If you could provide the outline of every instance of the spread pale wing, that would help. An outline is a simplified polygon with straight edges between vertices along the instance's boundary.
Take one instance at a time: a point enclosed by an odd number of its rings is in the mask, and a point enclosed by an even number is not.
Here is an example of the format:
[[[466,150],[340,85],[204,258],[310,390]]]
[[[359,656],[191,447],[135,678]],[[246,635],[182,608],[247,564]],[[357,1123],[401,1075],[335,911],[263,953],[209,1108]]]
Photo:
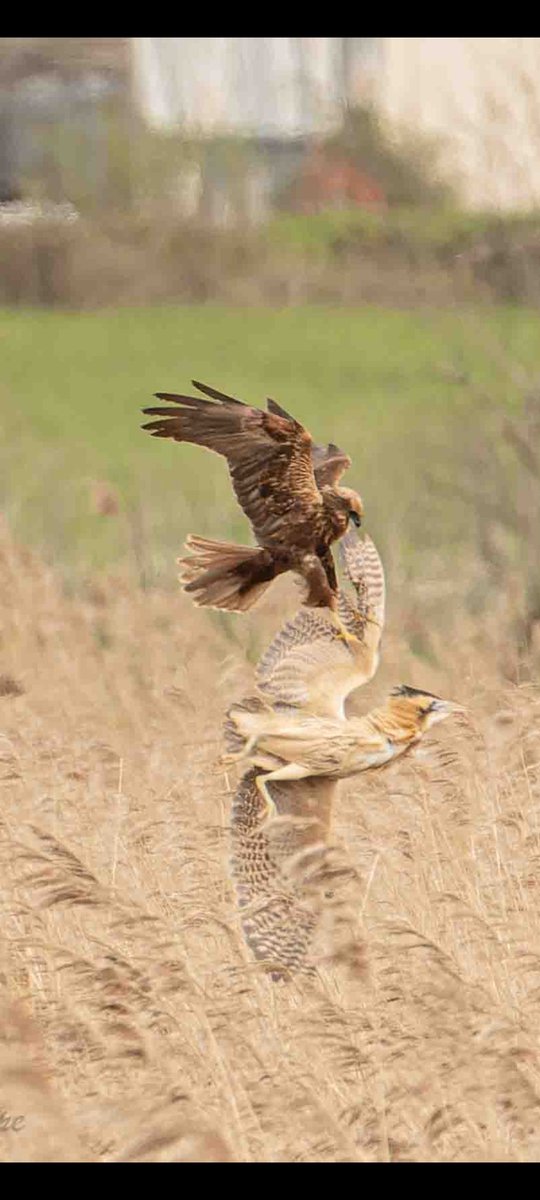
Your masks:
[[[350,865],[346,861],[337,863],[327,840],[332,808],[338,784],[326,778],[315,778],[289,783],[270,783],[268,787],[280,817],[291,817],[270,833],[261,827],[265,806],[255,782],[257,770],[251,768],[241,780],[234,799],[231,817],[231,868],[245,941],[255,958],[275,979],[286,978],[292,973],[312,970],[315,962],[317,930],[323,925],[325,930],[335,906],[334,892],[346,885],[352,874]],[[327,932],[330,954],[338,953],[340,946],[339,929],[332,926]]]
[[[194,381],[194,386],[212,399],[163,393],[156,394],[158,399],[169,401],[174,407],[149,407],[143,412],[156,418],[143,426],[152,436],[197,444],[224,456],[227,460],[236,497],[251,522],[257,539],[265,544],[291,542],[296,526],[312,523],[322,504],[312,462],[312,439],[308,431],[292,418],[273,411],[265,412]]]
[[[256,677],[259,692],[272,704],[292,705],[321,716],[343,717],[345,697],[372,678],[378,664],[378,652],[384,618],[384,570],[374,543],[367,537],[362,541],[350,530],[340,544],[344,569],[356,592],[355,597],[341,589],[339,593],[339,614],[345,626],[357,641],[347,643],[340,637],[331,613],[327,610],[303,607],[278,633],[258,664]]]
[[[343,567],[356,592],[356,617],[363,621],[374,620],[383,629],[385,618],[385,578],[383,565],[374,543],[367,535],[362,541],[354,531],[348,530],[339,543],[339,552]]]

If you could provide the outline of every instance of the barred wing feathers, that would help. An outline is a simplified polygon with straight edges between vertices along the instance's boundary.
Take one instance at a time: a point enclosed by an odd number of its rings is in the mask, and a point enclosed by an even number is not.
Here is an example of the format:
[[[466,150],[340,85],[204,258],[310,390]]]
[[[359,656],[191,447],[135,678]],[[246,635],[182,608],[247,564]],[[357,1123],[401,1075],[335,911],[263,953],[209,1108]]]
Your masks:
[[[346,857],[328,842],[333,804],[339,784],[324,777],[267,785],[281,820],[263,829],[264,805],[255,781],[257,770],[252,768],[242,778],[235,795],[231,817],[230,865],[244,939],[255,960],[275,980],[288,980],[293,974],[310,975],[325,962],[346,960],[348,967],[363,969],[363,947],[356,932],[358,901],[349,913],[351,887],[356,885],[356,877]]]
[[[343,567],[356,592],[358,614],[360,619],[374,621],[383,629],[385,617],[385,578],[383,565],[375,545],[371,538],[366,535],[362,541],[352,530],[348,530],[339,543],[339,552]]]
[[[339,614],[346,628],[357,640],[348,644],[340,637],[331,613],[324,609],[301,607],[293,619],[283,626],[259,662],[256,674],[257,688],[267,701],[300,707],[321,716],[340,717],[344,716],[344,702],[349,693],[367,682],[374,674],[378,664],[378,652],[384,617],[384,570],[374,543],[367,537],[362,541],[350,530],[340,544],[344,569],[355,589],[355,598],[340,588],[338,603]]]

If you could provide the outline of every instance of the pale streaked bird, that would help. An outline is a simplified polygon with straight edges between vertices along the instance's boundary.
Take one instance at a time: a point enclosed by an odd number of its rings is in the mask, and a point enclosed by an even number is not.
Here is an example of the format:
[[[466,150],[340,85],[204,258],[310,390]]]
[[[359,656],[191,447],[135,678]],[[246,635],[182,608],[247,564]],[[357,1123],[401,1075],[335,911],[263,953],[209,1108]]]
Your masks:
[[[415,746],[432,726],[455,713],[464,711],[463,706],[406,685],[401,685],[393,691],[384,704],[360,718],[334,720],[271,707],[256,697],[232,706],[227,715],[225,730],[229,747],[238,759],[243,757],[262,770],[255,782],[265,800],[269,819],[276,816],[275,806],[266,787],[268,783],[298,780],[313,776],[324,776],[334,779],[341,779],[387,765]]]
[[[271,839],[264,822],[265,806],[255,782],[256,769],[250,768],[239,783],[233,803],[231,817],[231,873],[234,881],[242,928],[246,942],[255,958],[276,978],[286,977],[295,972],[310,971],[314,935],[322,914],[316,898],[306,894],[301,882],[303,874],[300,859],[309,875],[312,861],[325,863],[332,816],[338,782],[316,776],[297,783],[270,784],[272,795],[283,823],[275,823]],[[292,876],[291,869],[293,863],[299,864]]]
[[[236,888],[244,937],[253,955],[276,978],[286,977],[292,972],[311,971],[321,952],[315,948],[322,929],[328,932],[332,955],[342,953],[344,931],[347,947],[346,962],[357,964],[363,953],[362,942],[343,920],[343,897],[337,902],[332,886],[328,894],[324,881],[334,870],[330,827],[340,781],[323,775],[272,783],[267,786],[279,820],[269,830],[264,819],[268,812],[267,793],[257,788],[258,767],[250,767],[237,789],[231,815],[231,870]],[[352,588],[347,592],[341,587],[338,596],[338,612],[351,638],[346,642],[340,639],[329,610],[302,607],[280,630],[257,666],[257,686],[267,705],[286,706],[287,711],[340,719],[346,696],[371,678],[377,667],[380,641],[384,622],[385,586],[383,566],[373,542],[349,529],[339,544],[340,559]],[[322,888],[313,896],[310,882],[314,865]],[[229,748],[242,750],[243,740],[229,737]],[[292,878],[291,864],[297,864]]]
[[[282,627],[256,666],[257,691],[271,704],[292,706],[321,717],[343,718],[346,696],[373,678],[379,662],[379,650],[385,615],[385,581],[382,563],[374,543],[367,535],[362,541],[354,530],[348,530],[339,544],[340,558],[346,574],[355,589],[350,594],[341,587],[338,594],[338,613],[350,637],[346,642],[341,639],[328,610],[303,607]]]

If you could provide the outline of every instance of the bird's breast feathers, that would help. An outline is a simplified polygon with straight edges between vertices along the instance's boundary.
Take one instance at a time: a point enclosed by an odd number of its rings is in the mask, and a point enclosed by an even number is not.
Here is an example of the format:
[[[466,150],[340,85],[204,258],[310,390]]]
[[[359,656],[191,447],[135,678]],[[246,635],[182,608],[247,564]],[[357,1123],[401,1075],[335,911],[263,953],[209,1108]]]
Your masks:
[[[326,533],[329,541],[340,539],[346,532],[348,525],[349,517],[346,512],[338,510],[330,510],[326,515]]]
[[[341,768],[344,775],[365,770],[383,765],[391,760],[397,752],[396,744],[389,738],[382,738],[372,741],[356,742],[343,757]]]

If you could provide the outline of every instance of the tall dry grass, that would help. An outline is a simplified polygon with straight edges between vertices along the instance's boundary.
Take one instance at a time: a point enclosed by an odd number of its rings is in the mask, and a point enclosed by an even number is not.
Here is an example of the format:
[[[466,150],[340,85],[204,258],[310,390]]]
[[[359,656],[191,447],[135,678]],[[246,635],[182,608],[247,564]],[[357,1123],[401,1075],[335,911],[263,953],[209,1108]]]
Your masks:
[[[273,983],[250,958],[240,934],[228,870],[228,818],[235,781],[216,770],[221,717],[226,704],[252,684],[245,653],[255,622],[268,637],[296,596],[286,584],[254,615],[238,619],[233,643],[211,615],[193,610],[183,596],[138,588],[122,575],[100,579],[68,598],[55,574],[2,531],[0,539],[0,851],[2,862],[0,996],[0,1154],[4,1160],[162,1161],[525,1161],[540,1157],[539,989],[540,985],[540,696],[535,686],[504,683],[498,670],[496,616],[481,628],[458,611],[454,626],[437,635],[438,666],[424,665],[403,647],[404,599],[394,596],[380,675],[354,701],[360,712],[401,679],[467,702],[471,720],[462,730],[448,724],[426,744],[426,754],[387,773],[347,785],[334,814],[334,836],[354,869],[356,929],[365,949],[365,971],[352,973],[338,957],[313,979]]]

